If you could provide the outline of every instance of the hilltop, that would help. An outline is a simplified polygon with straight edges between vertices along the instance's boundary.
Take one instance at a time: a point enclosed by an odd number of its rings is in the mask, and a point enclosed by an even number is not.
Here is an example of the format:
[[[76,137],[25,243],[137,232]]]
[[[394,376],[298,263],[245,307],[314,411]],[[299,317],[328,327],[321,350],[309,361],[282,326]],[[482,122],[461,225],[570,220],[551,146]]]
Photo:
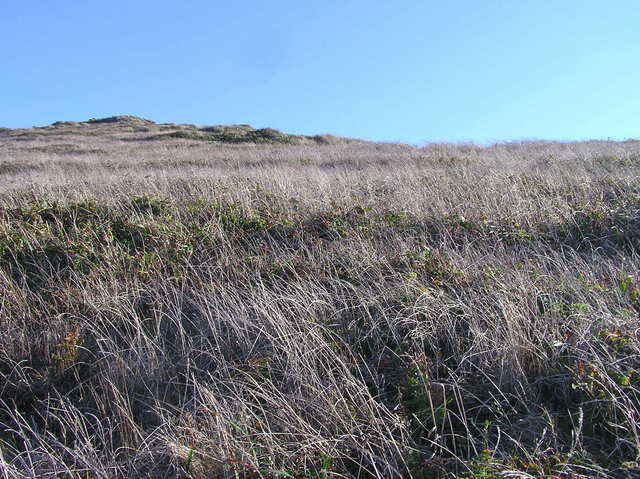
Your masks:
[[[0,137],[35,138],[45,136],[78,135],[83,136],[111,136],[115,137],[125,135],[128,139],[151,140],[178,139],[224,143],[287,144],[334,144],[360,142],[362,141],[328,134],[309,136],[288,134],[272,128],[261,128],[257,129],[245,124],[234,125],[199,126],[191,124],[177,124],[171,123],[159,124],[151,120],[131,115],[119,115],[105,118],[94,118],[84,121],[57,121],[50,125],[30,128],[11,129],[5,128],[0,129]]]

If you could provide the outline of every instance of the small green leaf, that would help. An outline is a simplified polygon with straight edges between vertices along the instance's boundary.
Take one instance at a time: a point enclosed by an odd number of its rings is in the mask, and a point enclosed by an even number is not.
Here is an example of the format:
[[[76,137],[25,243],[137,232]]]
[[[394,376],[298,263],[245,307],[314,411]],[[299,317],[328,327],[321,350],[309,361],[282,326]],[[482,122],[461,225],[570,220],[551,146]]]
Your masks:
[[[630,380],[629,376],[623,375],[619,375],[618,378],[618,384],[622,386],[629,386],[630,384]]]

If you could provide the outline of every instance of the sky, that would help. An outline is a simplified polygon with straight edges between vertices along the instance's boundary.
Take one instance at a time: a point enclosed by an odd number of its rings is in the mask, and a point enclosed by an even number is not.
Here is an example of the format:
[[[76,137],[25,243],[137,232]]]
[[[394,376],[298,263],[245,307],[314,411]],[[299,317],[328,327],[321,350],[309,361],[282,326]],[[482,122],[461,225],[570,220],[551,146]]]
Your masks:
[[[246,124],[300,134],[333,134],[370,140],[423,144],[433,142],[473,142],[482,144],[531,139],[567,140],[639,138],[640,130],[640,5],[637,1],[541,0],[392,1],[360,0],[235,1],[93,0],[4,0],[0,20],[0,126],[14,128],[127,114],[149,118],[159,123]]]

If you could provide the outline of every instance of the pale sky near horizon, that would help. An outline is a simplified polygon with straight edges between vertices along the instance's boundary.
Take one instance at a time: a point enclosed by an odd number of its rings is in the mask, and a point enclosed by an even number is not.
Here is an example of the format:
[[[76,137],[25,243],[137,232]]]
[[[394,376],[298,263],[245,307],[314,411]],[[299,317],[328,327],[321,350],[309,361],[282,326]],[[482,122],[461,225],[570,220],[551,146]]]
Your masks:
[[[408,142],[469,141],[480,143],[529,139],[623,139],[640,137],[640,1],[488,1],[278,1],[121,1],[24,0],[4,2],[0,16],[0,42],[4,46],[0,66],[0,126],[15,128],[124,114],[138,115],[158,122],[189,123],[205,125],[245,123],[300,134],[328,133],[371,140]]]

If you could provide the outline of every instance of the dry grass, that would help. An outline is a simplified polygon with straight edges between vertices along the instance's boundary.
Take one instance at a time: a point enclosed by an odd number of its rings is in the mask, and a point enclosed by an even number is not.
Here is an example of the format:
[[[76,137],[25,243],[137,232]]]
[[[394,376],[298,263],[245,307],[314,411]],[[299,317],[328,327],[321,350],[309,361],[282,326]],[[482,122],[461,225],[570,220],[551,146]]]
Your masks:
[[[483,148],[471,145],[431,145],[423,148],[339,140],[234,144],[158,136],[177,131],[215,133],[198,127],[158,125],[131,118],[115,122],[69,123],[40,129],[0,131],[0,478],[241,477],[585,478],[637,476],[639,447],[640,287],[638,245],[640,234],[640,142],[514,143]]]

